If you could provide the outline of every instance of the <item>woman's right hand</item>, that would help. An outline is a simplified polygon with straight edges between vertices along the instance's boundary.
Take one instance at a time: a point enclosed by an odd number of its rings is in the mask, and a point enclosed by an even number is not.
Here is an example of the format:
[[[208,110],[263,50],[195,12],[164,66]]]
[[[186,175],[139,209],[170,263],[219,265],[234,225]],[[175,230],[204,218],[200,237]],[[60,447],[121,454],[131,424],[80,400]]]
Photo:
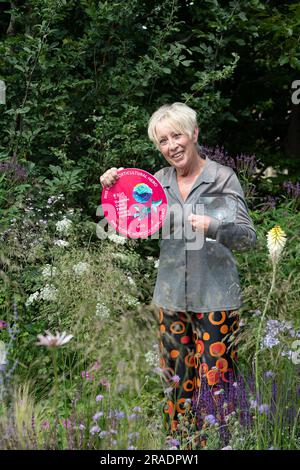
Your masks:
[[[100,177],[100,182],[102,186],[102,188],[109,188],[114,185],[119,178],[118,171],[123,169],[125,168],[121,167],[118,169],[114,167],[108,170],[101,176]]]

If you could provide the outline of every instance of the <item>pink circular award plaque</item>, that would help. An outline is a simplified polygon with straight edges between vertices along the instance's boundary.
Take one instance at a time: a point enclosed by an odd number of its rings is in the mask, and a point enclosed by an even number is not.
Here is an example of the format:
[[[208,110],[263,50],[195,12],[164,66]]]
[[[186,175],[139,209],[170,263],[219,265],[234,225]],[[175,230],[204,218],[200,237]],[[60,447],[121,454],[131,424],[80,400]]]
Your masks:
[[[127,168],[118,171],[119,178],[115,184],[109,188],[104,188],[102,192],[102,206],[104,215],[111,226],[121,234],[129,238],[146,238],[160,229],[165,220],[167,212],[167,200],[165,192],[158,180],[151,174],[143,170],[136,168]]]

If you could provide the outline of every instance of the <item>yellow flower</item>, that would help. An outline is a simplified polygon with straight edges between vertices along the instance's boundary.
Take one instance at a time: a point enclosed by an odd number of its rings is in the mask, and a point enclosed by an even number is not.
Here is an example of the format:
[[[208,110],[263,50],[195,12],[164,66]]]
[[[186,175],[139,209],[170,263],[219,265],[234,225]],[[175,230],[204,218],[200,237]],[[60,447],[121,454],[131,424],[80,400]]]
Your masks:
[[[282,252],[286,242],[286,235],[279,225],[274,226],[271,230],[270,229],[267,235],[267,242],[269,253],[269,255],[273,263],[277,262]]]

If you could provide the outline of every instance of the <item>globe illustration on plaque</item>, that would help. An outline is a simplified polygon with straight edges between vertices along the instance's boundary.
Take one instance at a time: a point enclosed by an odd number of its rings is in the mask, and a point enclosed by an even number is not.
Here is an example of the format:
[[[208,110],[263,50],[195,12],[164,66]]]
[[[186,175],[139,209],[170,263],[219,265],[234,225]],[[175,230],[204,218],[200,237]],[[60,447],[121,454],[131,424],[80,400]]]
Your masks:
[[[135,200],[140,203],[145,203],[149,201],[151,199],[153,190],[146,184],[144,183],[138,183],[133,189],[133,193],[132,193]]]

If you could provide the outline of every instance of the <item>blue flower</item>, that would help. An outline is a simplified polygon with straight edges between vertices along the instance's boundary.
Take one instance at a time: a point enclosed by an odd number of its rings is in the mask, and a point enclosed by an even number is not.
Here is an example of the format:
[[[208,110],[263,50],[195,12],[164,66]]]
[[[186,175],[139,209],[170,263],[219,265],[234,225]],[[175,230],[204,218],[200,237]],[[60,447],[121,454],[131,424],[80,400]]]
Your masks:
[[[210,414],[211,415],[206,415],[204,419],[205,419],[205,421],[209,423],[210,425],[214,425],[217,424],[218,421],[217,420],[214,415]]]
[[[266,415],[269,411],[269,405],[265,404],[261,404],[258,409],[259,409],[259,413],[261,414],[266,413]]]
[[[274,375],[273,371],[270,370],[265,372],[265,376],[266,378],[270,378],[274,377]]]
[[[100,430],[99,426],[95,425],[97,426],[93,426],[90,430],[90,434],[94,435],[95,434],[100,432]]]
[[[93,420],[96,421],[105,414],[101,411],[102,412],[98,412],[93,416]]]

